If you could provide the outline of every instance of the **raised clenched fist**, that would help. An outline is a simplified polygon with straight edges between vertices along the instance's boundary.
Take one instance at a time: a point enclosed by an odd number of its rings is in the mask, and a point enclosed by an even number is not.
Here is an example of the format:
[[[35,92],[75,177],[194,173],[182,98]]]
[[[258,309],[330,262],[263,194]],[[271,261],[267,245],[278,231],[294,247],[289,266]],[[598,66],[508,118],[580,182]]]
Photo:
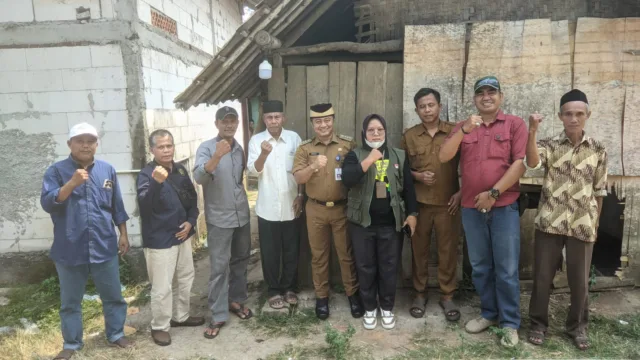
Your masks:
[[[377,149],[372,149],[369,155],[368,156],[371,160],[375,161],[379,160],[383,158],[383,154]]]
[[[462,127],[464,131],[468,133],[474,130],[481,125],[483,121],[481,116],[477,115],[471,115],[465,122],[463,126]]]
[[[268,155],[271,153],[272,149],[273,149],[271,144],[267,141],[263,141],[261,144],[261,150],[263,154]]]
[[[544,117],[540,114],[536,113],[530,115],[529,120],[529,130],[534,132],[538,130],[539,125],[542,121]]]
[[[166,180],[168,176],[168,172],[167,171],[164,167],[160,166],[156,166],[152,173],[152,176],[154,180],[161,184]]]
[[[225,140],[222,140],[218,142],[217,141],[215,153],[214,155],[220,158],[225,155],[231,152],[231,147],[229,143]]]
[[[318,170],[324,168],[327,164],[327,157],[324,155],[318,155],[316,159],[312,165],[312,167],[314,170]]]
[[[89,176],[88,172],[84,169],[77,169],[72,176],[71,181],[75,188],[83,184],[88,180]]]

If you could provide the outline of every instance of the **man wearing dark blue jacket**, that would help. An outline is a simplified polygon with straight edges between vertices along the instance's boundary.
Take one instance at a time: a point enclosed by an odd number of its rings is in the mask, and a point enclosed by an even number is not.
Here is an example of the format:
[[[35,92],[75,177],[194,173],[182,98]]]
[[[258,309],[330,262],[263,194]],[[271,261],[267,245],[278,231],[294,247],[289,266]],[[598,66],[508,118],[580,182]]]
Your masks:
[[[140,172],[137,182],[137,193],[142,225],[143,244],[148,274],[151,283],[152,337],[155,343],[161,346],[171,345],[171,338],[168,331],[170,327],[189,326],[198,326],[204,324],[204,317],[193,317],[189,315],[191,289],[194,277],[194,271],[191,242],[190,237],[195,233],[194,228],[198,217],[197,198],[194,186],[185,168],[173,161],[174,153],[174,143],[172,134],[166,130],[160,129],[150,133],[149,144],[155,159]]]

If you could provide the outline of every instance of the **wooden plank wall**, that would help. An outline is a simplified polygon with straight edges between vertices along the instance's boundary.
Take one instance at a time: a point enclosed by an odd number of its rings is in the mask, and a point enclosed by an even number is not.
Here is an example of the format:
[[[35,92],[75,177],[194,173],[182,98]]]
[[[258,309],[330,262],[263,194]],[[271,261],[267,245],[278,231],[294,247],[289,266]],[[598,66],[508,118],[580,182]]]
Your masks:
[[[356,122],[356,128],[361,128],[362,122],[366,116],[375,113],[384,116],[386,115],[386,106],[387,70],[387,62],[358,62],[357,87]],[[358,145],[362,143],[361,135],[356,138]]]
[[[462,102],[462,84],[465,55],[465,24],[445,24],[441,25],[419,26],[405,26],[404,53],[403,114],[404,120],[403,128],[409,128],[419,123],[419,119],[415,112],[414,95],[420,89],[426,87],[432,88],[440,92],[442,105],[441,119],[454,122],[463,118],[460,109]]]
[[[329,102],[329,66],[310,66],[306,68],[307,74],[307,86],[306,90],[307,98],[307,105],[310,106],[316,104]],[[312,138],[314,133],[312,126],[307,126],[307,134],[306,138]],[[302,134],[301,137],[305,138]]]
[[[306,89],[306,66],[290,66],[287,68],[286,105],[285,113],[287,120],[286,128],[296,132],[304,139],[306,138],[307,130],[309,123]]]
[[[356,137],[356,77],[357,73],[355,62],[335,62],[329,64],[329,98],[335,110],[336,114],[334,122],[334,131],[339,134]]]
[[[403,133],[403,64],[390,64],[387,65],[387,84],[386,89],[385,112],[384,116],[387,122],[388,131],[387,138],[391,146],[398,147]]]
[[[574,74],[574,86],[587,94],[593,116],[585,125],[585,132],[592,134],[602,141],[607,149],[609,174],[622,175],[622,122],[626,89],[623,80],[623,49],[625,37],[625,19],[610,19],[582,18],[578,21],[575,43]]]

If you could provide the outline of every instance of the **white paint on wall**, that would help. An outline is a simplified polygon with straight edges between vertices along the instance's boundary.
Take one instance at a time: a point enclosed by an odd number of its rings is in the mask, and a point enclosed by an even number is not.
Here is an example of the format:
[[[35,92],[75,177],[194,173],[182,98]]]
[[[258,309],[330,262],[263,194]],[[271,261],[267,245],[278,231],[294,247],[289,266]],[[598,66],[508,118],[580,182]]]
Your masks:
[[[0,0],[0,23],[5,22],[30,22],[34,20],[33,11],[32,0]]]

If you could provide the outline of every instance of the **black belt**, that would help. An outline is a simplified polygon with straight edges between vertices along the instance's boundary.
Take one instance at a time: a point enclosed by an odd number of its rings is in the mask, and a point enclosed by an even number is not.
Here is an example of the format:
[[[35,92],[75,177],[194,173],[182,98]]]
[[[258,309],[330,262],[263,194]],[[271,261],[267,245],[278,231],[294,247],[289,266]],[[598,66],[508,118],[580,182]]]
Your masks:
[[[309,199],[318,204],[328,207],[333,207],[337,205],[347,204],[347,200],[345,199],[340,200],[333,202],[325,202],[321,201],[311,198],[309,198]]]

